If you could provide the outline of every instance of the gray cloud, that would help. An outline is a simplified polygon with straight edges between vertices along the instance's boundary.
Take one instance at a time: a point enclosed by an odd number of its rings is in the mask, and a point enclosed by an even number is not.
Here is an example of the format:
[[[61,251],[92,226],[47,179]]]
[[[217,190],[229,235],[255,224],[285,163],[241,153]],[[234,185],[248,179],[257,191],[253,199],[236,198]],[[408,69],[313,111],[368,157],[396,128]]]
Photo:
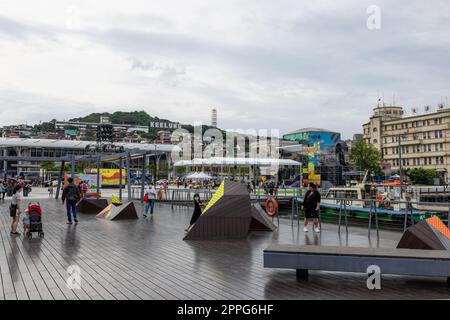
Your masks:
[[[450,39],[450,3],[443,0],[431,0],[424,6],[422,1],[346,1],[337,4],[331,1],[287,1],[249,2],[229,9],[206,4],[182,24],[175,17],[144,10],[134,14],[118,12],[105,16],[92,17],[83,24],[83,29],[75,33],[42,23],[21,22],[13,16],[0,16],[0,34],[30,42],[34,39],[60,39],[62,35],[69,37],[76,35],[103,53],[89,55],[88,59],[101,59],[107,54],[109,58],[124,61],[128,67],[125,79],[119,66],[112,65],[107,74],[94,66],[89,72],[102,75],[106,80],[104,92],[113,89],[121,99],[120,106],[128,99],[137,102],[150,113],[183,122],[208,121],[211,106],[218,108],[220,125],[227,128],[265,128],[278,127],[284,132],[302,127],[326,127],[341,132],[348,137],[361,130],[361,124],[367,120],[377,101],[377,90],[385,93],[386,101],[391,101],[394,92],[398,103],[405,106],[407,111],[412,107],[438,103],[450,95]],[[366,28],[366,7],[373,4],[379,5],[382,11],[382,30],[371,31]],[[105,94],[104,102],[89,109],[95,111],[115,108]],[[211,27],[201,24],[210,14],[220,18]],[[57,101],[76,101],[82,106],[86,101],[78,101],[76,96],[66,96]],[[20,106],[19,99],[9,99],[2,103],[15,107]],[[0,77],[0,90],[2,81],[8,83],[7,74]],[[90,74],[80,73],[80,84]],[[64,53],[65,43],[59,40],[58,46]],[[49,111],[57,108],[54,102],[50,102]],[[96,101],[102,101],[102,96],[96,96]]]
[[[24,23],[12,18],[0,15],[0,38],[2,34],[8,40],[16,40],[24,42],[37,38],[44,39],[48,41],[57,41],[57,34],[54,28],[44,24],[28,23]]]

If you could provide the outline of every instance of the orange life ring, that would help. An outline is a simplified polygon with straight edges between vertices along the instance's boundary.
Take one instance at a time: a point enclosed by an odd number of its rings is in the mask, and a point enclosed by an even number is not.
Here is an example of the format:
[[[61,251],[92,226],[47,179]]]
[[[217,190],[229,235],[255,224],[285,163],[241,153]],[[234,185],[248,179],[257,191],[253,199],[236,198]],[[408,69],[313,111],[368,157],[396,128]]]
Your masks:
[[[278,213],[278,204],[275,198],[273,197],[271,197],[266,200],[266,204],[265,209],[269,216],[273,217],[274,216]]]

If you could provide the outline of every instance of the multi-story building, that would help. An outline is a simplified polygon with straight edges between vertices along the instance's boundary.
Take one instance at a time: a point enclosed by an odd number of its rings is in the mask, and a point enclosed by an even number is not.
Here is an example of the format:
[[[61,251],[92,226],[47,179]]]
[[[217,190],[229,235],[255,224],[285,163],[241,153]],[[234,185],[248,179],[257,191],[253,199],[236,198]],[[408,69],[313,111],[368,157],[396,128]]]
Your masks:
[[[172,132],[168,131],[158,131],[158,137],[155,141],[156,144],[171,144],[171,140]]]
[[[23,124],[18,125],[4,126],[2,132],[2,136],[5,137],[17,138],[28,137],[32,136],[33,132],[33,127],[29,125]]]
[[[411,168],[417,168],[436,169],[444,180],[448,181],[448,172],[450,172],[450,109],[441,107],[438,111],[412,116],[404,117],[403,108],[398,106],[385,106],[381,107],[376,107],[368,123],[363,124],[363,137],[365,141],[374,145],[377,149],[381,151],[383,159],[383,167],[388,168],[393,172],[399,172],[400,167],[406,169]]]

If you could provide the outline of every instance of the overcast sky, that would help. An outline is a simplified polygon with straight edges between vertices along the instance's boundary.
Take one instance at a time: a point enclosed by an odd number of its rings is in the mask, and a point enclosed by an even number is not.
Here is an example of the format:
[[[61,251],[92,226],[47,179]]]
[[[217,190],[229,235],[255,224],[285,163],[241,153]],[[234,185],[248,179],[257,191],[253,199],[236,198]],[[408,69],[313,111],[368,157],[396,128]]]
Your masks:
[[[304,127],[322,127],[341,132],[345,138],[361,131],[361,124],[367,120],[377,102],[377,91],[384,94],[386,103],[391,103],[395,94],[397,104],[404,106],[409,114],[412,107],[435,106],[450,96],[450,0],[386,1],[232,0],[174,1],[170,0],[84,1],[46,0],[35,1],[1,0],[0,5],[0,125],[66,119],[94,112],[125,110],[144,110],[152,115],[185,123],[210,122],[210,110],[217,107],[220,127],[234,129],[278,128],[282,133]],[[381,29],[369,30],[366,23],[369,15],[366,11],[369,5],[377,5],[381,10]]]

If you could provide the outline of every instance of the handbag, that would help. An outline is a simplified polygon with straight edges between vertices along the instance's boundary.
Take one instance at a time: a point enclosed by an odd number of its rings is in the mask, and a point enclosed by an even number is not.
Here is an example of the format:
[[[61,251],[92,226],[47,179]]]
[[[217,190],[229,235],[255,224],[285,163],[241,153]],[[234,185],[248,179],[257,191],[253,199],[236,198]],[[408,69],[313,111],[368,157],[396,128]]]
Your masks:
[[[145,194],[143,200],[144,202],[148,202],[149,199],[148,194]]]

